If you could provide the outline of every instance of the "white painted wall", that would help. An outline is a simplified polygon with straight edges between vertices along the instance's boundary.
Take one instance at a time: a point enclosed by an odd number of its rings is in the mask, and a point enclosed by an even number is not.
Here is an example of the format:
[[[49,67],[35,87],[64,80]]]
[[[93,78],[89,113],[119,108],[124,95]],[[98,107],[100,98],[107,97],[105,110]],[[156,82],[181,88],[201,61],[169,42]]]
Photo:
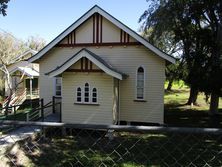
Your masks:
[[[103,74],[93,73],[90,74],[86,73],[82,73],[65,72],[63,75],[63,86],[62,91],[63,95],[62,104],[62,122],[69,123],[73,123],[96,124],[113,124],[112,110],[113,100],[113,79],[109,76],[104,73]],[[86,104],[76,104],[76,89],[80,86],[82,89],[82,93],[84,93],[83,89],[86,82],[89,83],[90,89],[90,95],[93,88],[97,88],[98,105]]]

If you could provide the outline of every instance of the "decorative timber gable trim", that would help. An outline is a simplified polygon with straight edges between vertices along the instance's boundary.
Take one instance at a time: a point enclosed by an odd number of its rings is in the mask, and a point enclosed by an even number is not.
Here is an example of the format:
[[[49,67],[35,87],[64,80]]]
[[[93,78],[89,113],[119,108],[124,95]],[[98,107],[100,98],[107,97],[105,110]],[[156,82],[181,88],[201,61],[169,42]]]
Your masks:
[[[45,73],[45,75],[47,75],[50,77],[54,77],[59,75],[63,73],[64,72],[104,72],[111,76],[112,76],[115,78],[122,80],[127,77],[127,75],[119,71],[114,68],[108,63],[99,56],[88,50],[84,48],[82,49],[62,64],[49,72]],[[81,62],[81,69],[69,69],[72,65],[78,62],[80,60]],[[92,63],[94,63],[100,69],[92,69]]]
[[[107,42],[106,39],[104,41],[103,32],[104,31],[103,24],[103,16],[98,13],[96,13],[94,14],[90,18],[89,17],[87,21],[91,21],[93,23],[91,24],[90,25],[90,29],[92,32],[89,37],[90,38],[87,38],[92,40],[89,42],[78,42],[76,39],[76,31],[78,28],[81,29],[81,27],[78,27],[69,34],[60,42],[55,46],[57,47],[78,47],[97,46],[116,46],[135,45],[143,45],[139,42],[137,42],[131,38],[130,39],[130,35],[121,29],[120,28],[119,35],[119,39],[115,40],[117,41]]]
[[[139,35],[135,32],[112,16],[102,9],[96,5],[87,12],[80,18],[64,31],[52,41],[45,47],[35,55],[29,59],[29,62],[33,62],[41,58],[46,53],[51,49],[56,46],[57,47],[70,47],[81,46],[85,47],[90,46],[107,46],[128,45],[143,45],[150,50],[162,58],[172,63],[175,63],[175,58],[169,55],[168,55],[152,45],[145,39]],[[77,43],[76,40],[76,29],[86,21],[91,18],[93,19],[92,30],[93,28],[93,35],[92,42],[86,43]],[[109,21],[113,24],[120,29],[119,42],[104,42],[102,36],[103,38],[103,30],[102,32],[103,24],[103,18],[107,19]],[[67,41],[65,44],[61,44],[61,41],[65,39],[67,36]],[[130,41],[130,36],[136,40],[138,42],[132,41]]]

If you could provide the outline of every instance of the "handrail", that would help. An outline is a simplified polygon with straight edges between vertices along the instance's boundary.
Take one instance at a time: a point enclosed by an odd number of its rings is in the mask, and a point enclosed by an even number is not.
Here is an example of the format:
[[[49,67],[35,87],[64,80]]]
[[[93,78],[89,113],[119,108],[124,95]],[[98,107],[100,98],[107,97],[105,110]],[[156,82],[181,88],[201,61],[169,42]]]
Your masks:
[[[52,101],[49,102],[45,105],[41,107],[36,108],[32,110],[30,110],[27,112],[26,113],[26,118],[27,120],[25,121],[29,121],[31,120],[37,116],[38,116],[38,112],[39,114],[39,118],[43,117],[44,119],[44,115],[48,113],[49,112],[43,109],[45,109],[53,106]],[[58,102],[53,105],[56,105],[61,104],[61,102]]]
[[[49,102],[43,106],[46,106],[52,103],[52,101]]]
[[[4,99],[3,103],[8,100],[10,96],[7,96],[5,100]],[[12,98],[15,94],[14,90],[11,96]]]
[[[13,101],[17,98],[15,97],[24,96],[25,93],[26,95],[26,87],[25,89],[21,91],[21,93],[16,96],[16,91],[13,91],[13,94],[11,95],[11,99],[10,103],[13,103],[17,101]],[[3,102],[3,109],[5,107],[10,97],[9,95]],[[10,106],[12,105],[10,104],[9,104]]]
[[[19,107],[17,106],[23,106],[27,104],[27,103],[24,104],[12,105],[7,108]],[[0,107],[0,110],[6,109],[6,107],[2,107],[1,109]],[[39,101],[40,101],[40,100],[39,99]]]

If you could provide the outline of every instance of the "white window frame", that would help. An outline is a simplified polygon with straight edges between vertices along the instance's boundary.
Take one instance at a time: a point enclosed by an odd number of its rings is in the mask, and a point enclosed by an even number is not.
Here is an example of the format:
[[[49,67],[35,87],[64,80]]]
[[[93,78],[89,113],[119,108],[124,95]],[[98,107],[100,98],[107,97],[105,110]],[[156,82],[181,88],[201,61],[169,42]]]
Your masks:
[[[98,105],[98,88],[95,87],[92,87],[90,83],[88,82],[86,82],[82,85],[84,86],[80,86],[76,87],[75,98],[75,103],[73,104],[87,104],[91,105],[90,104],[94,105]],[[89,93],[88,91],[89,95],[89,101],[87,102],[85,102],[85,84],[88,83],[89,87]],[[81,102],[79,101],[77,101],[78,95],[77,97],[78,89],[79,87],[81,90]],[[96,102],[93,102],[93,89],[95,88],[96,90]]]
[[[76,90],[76,102],[78,103],[82,103],[83,101],[83,92],[81,87],[77,87]],[[78,96],[79,98],[78,93],[78,88],[80,88],[81,97],[80,95],[81,98],[81,101],[78,101]]]
[[[95,87],[93,87],[91,91],[91,103],[96,104],[98,103],[98,89]],[[96,102],[93,102],[93,97],[94,99],[93,95],[94,91],[93,93],[93,89],[96,89]]]
[[[90,86],[89,82],[86,82],[84,85],[84,87],[83,91],[84,89],[83,93],[84,91],[83,98],[83,102],[86,103],[90,103],[91,102],[90,99],[91,95],[90,97]],[[85,101],[86,96],[85,95],[86,91],[85,90],[86,86],[85,85],[88,84],[88,102]]]
[[[146,82],[146,68],[142,65],[141,65],[137,67],[136,70],[136,82],[135,86],[136,84],[135,89],[135,97],[136,101],[145,101],[145,97],[146,99],[145,94],[146,90],[145,92]],[[143,82],[144,82],[143,85],[143,98],[138,98],[137,94],[138,92],[137,91],[137,87],[138,81],[137,83],[138,79],[138,70],[141,66],[142,67],[144,71]]]
[[[58,97],[62,97],[62,77],[54,77],[54,96]],[[57,83],[56,82],[57,78],[60,78],[61,80],[61,91],[60,89],[61,95],[58,95],[56,94],[57,90]]]

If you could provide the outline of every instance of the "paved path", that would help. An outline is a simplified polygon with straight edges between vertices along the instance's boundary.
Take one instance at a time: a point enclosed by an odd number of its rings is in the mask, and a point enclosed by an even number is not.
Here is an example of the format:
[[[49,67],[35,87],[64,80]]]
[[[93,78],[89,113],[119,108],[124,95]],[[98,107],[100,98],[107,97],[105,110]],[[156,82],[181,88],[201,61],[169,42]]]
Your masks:
[[[25,139],[29,137],[35,133],[40,131],[41,129],[40,127],[36,126],[25,126],[17,128],[6,134],[0,134],[0,159],[3,156],[7,148],[17,142],[17,141]],[[57,114],[50,114],[50,115],[46,117],[44,121],[47,122],[59,122],[59,115]]]

